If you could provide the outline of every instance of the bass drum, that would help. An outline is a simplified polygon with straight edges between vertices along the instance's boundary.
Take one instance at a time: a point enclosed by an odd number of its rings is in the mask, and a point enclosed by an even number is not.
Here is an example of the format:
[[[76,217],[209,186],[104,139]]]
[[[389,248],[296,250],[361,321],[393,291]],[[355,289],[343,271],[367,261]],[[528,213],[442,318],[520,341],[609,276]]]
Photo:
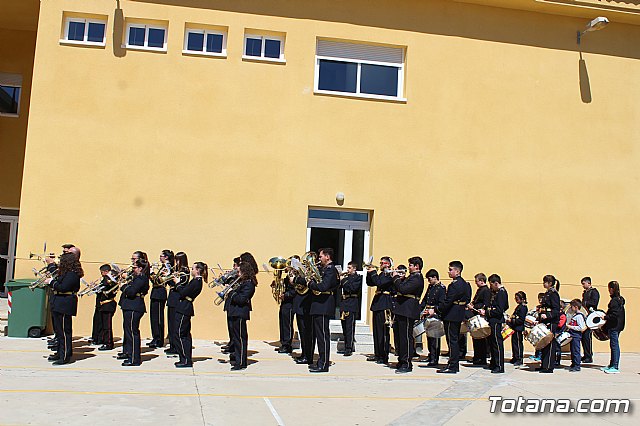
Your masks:
[[[469,319],[469,331],[473,339],[482,339],[488,337],[491,333],[491,329],[489,323],[483,316],[477,315]]]
[[[602,341],[606,341],[609,340],[609,335],[608,330],[607,330],[603,327],[601,328],[593,329],[592,332],[593,336],[598,340]]]
[[[544,324],[536,324],[527,334],[525,338],[534,346],[536,350],[540,350],[544,348],[550,344],[554,337],[548,327]]]
[[[586,319],[586,323],[587,327],[593,330],[602,328],[605,325],[606,321],[604,318],[605,316],[605,311],[597,310],[592,312],[588,315]]]
[[[425,325],[426,333],[427,337],[434,338],[441,338],[445,334],[443,322],[440,319],[432,317],[433,318],[427,318]]]
[[[572,338],[569,332],[565,331],[557,335],[556,340],[562,349],[565,345],[567,345],[571,342]]]

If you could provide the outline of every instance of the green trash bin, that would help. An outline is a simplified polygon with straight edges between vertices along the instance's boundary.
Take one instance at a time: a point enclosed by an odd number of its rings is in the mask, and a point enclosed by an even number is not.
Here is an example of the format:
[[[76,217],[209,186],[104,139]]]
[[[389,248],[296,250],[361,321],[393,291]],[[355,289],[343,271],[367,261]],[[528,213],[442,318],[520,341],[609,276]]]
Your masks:
[[[33,290],[29,289],[29,285],[33,283],[34,279],[20,279],[8,281],[5,285],[7,289],[9,306],[8,325],[8,337],[40,337],[47,325],[48,311],[48,293],[46,288],[36,288]]]

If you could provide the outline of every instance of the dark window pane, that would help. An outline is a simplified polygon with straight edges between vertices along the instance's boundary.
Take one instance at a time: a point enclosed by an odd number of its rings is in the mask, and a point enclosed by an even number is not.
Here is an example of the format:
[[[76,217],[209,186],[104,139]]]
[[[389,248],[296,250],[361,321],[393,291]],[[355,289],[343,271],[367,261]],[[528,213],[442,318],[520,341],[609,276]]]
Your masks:
[[[318,89],[343,92],[354,93],[356,92],[357,77],[357,64],[344,62],[325,60],[320,60]]]
[[[129,45],[138,46],[144,46],[145,30],[144,28],[134,27],[130,27],[129,34],[129,39],[128,43]]]
[[[88,30],[88,37],[87,41],[91,42],[95,42],[102,43],[104,40],[105,28],[105,24],[99,23],[89,23]]]
[[[77,22],[69,22],[68,40],[83,41],[84,39],[84,35],[85,23]]]
[[[4,86],[0,86],[0,113],[17,114],[18,110],[18,103],[20,95],[20,87]]]
[[[223,35],[219,34],[207,34],[207,42],[206,51],[213,53],[222,53],[223,41]]]
[[[164,46],[165,29],[149,29],[148,40],[148,47],[161,48],[165,47]]]
[[[308,216],[310,218],[340,220],[353,221],[368,222],[369,218],[368,213],[364,212],[337,211],[331,210],[321,210],[309,209]]]
[[[204,41],[204,34],[200,33],[188,32],[187,50],[194,51],[199,51],[199,52],[203,51]]]
[[[261,56],[262,40],[263,39],[253,38],[247,38],[246,41],[245,55],[248,56]]]
[[[360,92],[362,93],[392,96],[398,96],[398,68],[388,66],[365,64],[361,64],[361,79]]]
[[[278,40],[274,40],[266,39],[265,42],[265,54],[264,56],[268,58],[280,58],[281,44],[282,43]]]

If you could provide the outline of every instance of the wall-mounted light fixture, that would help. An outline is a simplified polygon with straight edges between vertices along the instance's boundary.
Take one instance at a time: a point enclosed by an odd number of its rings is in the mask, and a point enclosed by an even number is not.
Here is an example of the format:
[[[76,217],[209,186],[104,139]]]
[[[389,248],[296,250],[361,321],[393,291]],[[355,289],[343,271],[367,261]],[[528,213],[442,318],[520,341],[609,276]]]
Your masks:
[[[338,205],[342,206],[344,203],[345,198],[345,194],[342,192],[338,192],[335,198]]]
[[[586,33],[603,29],[610,21],[605,17],[597,17],[588,23],[583,31],[577,31],[577,44],[580,45],[581,41],[582,35]]]

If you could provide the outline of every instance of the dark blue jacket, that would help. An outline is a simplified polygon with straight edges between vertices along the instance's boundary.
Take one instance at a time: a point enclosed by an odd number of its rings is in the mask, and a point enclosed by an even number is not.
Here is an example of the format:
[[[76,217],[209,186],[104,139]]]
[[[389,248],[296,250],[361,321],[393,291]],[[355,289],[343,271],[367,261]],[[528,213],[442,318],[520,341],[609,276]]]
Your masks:
[[[515,309],[511,317],[511,322],[510,320],[509,326],[515,331],[520,332],[524,331],[525,318],[528,312],[527,305],[523,304],[518,304]]]
[[[585,309],[589,312],[594,311],[592,310],[597,310],[599,302],[600,296],[598,291],[594,286],[589,289],[583,291],[582,298],[582,304]]]
[[[318,284],[314,281],[309,282],[309,289],[323,293],[318,295],[312,293],[311,298],[311,306],[310,311],[311,315],[329,315],[333,317],[335,314],[335,298],[333,293],[339,286],[338,273],[333,263],[330,263],[320,270],[322,280]]]
[[[625,327],[625,298],[621,297],[612,297],[608,305],[608,309],[605,316],[606,323],[605,324],[605,329],[610,330],[623,331]]]
[[[114,286],[114,284],[111,280],[104,276],[100,284],[103,290],[97,294],[97,300],[100,300],[99,307],[100,312],[109,312],[114,313],[116,310],[116,304],[115,299],[118,289],[116,285],[113,291],[106,292],[110,288]]]
[[[123,311],[131,311],[145,313],[146,311],[146,306],[144,300],[144,296],[149,292],[149,280],[147,276],[143,275],[139,275],[134,277],[133,281],[130,282],[121,289],[122,293],[119,303]]]
[[[392,293],[394,289],[393,283],[393,279],[389,273],[383,273],[379,274],[374,270],[367,273],[367,277],[366,282],[368,286],[376,286],[376,292],[372,300],[370,310],[373,311],[380,311],[392,309],[393,305]]]
[[[428,284],[426,292],[420,304],[420,310],[423,311],[426,307],[434,308],[440,304],[444,300],[446,293],[446,287],[440,282],[434,284]]]
[[[255,283],[251,280],[245,280],[240,282],[238,288],[228,297],[230,299],[227,310],[228,317],[235,318],[241,318],[246,320],[250,320],[250,311],[252,310],[251,299],[255,293]]]
[[[293,312],[297,315],[302,316],[306,315],[310,315],[311,307],[311,291],[308,291],[304,294],[299,294],[296,290],[293,300]],[[295,282],[302,285],[306,285],[306,280],[302,277],[299,276],[295,278]]]
[[[439,304],[435,310],[439,317],[446,321],[461,322],[465,320],[466,313],[465,315],[466,306],[471,300],[471,292],[472,292],[470,284],[461,277],[457,277],[448,286],[444,300]]]
[[[559,293],[553,287],[548,289],[546,293],[543,295],[540,306],[542,315],[542,313],[547,314],[545,319],[540,318],[540,322],[550,325],[550,330],[555,333],[558,328],[558,322],[559,324],[561,306]]]
[[[160,284],[152,283],[152,286],[150,296],[150,300],[167,300],[167,290],[165,285]],[[171,273],[172,269],[171,264],[167,263],[162,271]],[[162,276],[158,277],[159,278]]]
[[[394,281],[395,291],[396,289],[395,305],[393,310],[394,314],[406,317],[414,320],[419,318],[421,313],[419,301],[424,289],[424,278],[421,271],[411,273],[408,277],[396,277]]]
[[[80,289],[80,277],[76,272],[70,271],[63,276],[52,280],[51,285],[53,292],[50,301],[52,312],[75,316],[77,313],[77,309],[78,299],[76,294]],[[61,294],[63,293],[70,293],[68,294]]]
[[[167,307],[176,308],[180,300],[180,294],[176,290],[177,287],[182,285],[182,286],[186,285],[189,280],[189,275],[185,275],[180,278],[179,283],[175,283],[172,279],[168,284],[170,288],[167,299]],[[182,270],[182,272],[189,273],[189,269],[185,267]]]
[[[346,276],[342,279],[340,284],[342,292],[340,303],[340,308],[341,312],[349,312],[356,313],[360,311],[359,295],[361,294],[362,286],[362,276],[356,273],[355,274]]]
[[[504,315],[507,311],[509,307],[508,298],[508,293],[504,287],[500,287],[497,292],[492,292],[491,296],[492,295],[489,306],[485,307],[485,314],[487,319],[490,324],[500,324],[505,322],[505,317]]]
[[[184,315],[193,316],[195,315],[193,304],[193,302],[201,292],[203,287],[203,281],[202,277],[194,277],[187,285],[178,287],[176,289],[180,296],[180,299],[176,307],[176,312]]]

